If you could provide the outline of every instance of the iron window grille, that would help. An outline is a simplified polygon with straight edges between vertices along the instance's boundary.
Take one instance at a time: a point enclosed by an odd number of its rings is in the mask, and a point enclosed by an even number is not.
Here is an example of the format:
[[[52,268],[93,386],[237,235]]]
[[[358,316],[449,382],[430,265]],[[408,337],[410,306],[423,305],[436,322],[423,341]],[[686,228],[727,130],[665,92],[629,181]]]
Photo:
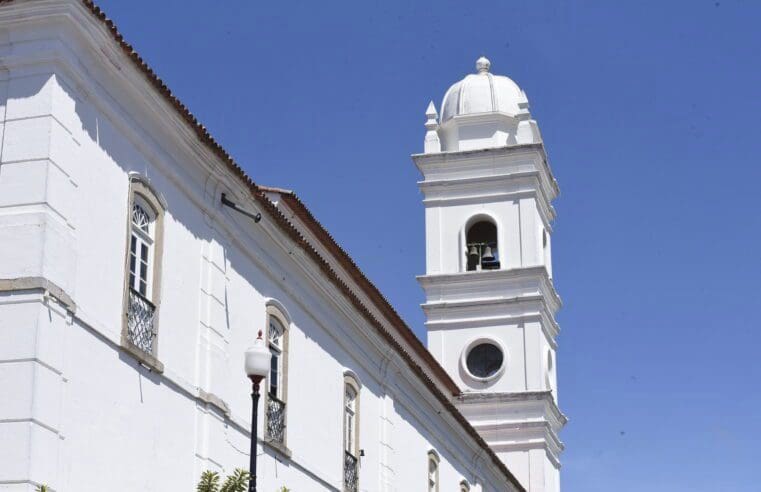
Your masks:
[[[156,310],[155,306],[144,296],[134,289],[130,287],[127,316],[127,337],[130,343],[144,352],[151,354],[153,353],[155,337],[154,322]]]
[[[358,458],[353,455],[349,452],[345,450],[344,463],[344,490],[347,492],[357,492],[358,488]]]
[[[283,444],[285,435],[285,410],[286,404],[282,401],[272,394],[268,394],[266,414],[267,415],[266,438],[268,441]]]

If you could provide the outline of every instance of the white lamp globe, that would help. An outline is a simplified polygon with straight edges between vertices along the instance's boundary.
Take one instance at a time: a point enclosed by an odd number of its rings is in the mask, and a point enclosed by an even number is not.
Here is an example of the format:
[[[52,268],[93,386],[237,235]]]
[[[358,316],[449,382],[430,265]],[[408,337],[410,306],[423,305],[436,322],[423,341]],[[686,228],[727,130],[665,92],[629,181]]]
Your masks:
[[[244,356],[244,367],[246,374],[249,378],[263,378],[269,373],[271,358],[271,353],[265,344],[260,330],[258,336],[253,345],[246,350]]]

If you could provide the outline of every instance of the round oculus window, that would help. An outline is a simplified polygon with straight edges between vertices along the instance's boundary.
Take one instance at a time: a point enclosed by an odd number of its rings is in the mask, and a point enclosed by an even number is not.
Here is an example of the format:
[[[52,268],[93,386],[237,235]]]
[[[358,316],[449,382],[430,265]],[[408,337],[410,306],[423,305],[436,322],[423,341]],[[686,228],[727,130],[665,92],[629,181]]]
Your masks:
[[[488,378],[495,375],[502,367],[504,360],[504,355],[500,348],[493,344],[488,343],[481,343],[472,348],[468,354],[466,360],[467,370],[474,376],[480,378]]]

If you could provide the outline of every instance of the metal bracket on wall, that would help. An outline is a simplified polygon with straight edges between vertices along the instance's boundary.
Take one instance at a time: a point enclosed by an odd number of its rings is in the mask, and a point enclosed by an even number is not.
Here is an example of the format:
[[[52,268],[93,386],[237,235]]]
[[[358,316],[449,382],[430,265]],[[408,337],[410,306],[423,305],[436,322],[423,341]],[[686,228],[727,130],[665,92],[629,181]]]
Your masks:
[[[253,213],[248,211],[241,208],[235,203],[228,199],[225,193],[221,193],[221,203],[246,216],[253,219],[255,223],[259,223],[262,217],[261,213]]]

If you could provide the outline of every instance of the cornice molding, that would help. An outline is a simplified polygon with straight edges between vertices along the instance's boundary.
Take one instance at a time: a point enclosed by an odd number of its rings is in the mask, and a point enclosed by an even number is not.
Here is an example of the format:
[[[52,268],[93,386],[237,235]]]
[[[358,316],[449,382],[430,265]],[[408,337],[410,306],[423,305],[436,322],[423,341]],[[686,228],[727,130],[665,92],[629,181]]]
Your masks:
[[[536,169],[539,173],[546,196],[552,200],[558,196],[560,190],[549,165],[547,155],[543,143],[511,145],[501,147],[473,150],[445,152],[430,154],[414,154],[410,157],[426,180],[435,175],[440,179],[445,179],[449,176],[455,177],[466,169],[470,172],[498,168],[509,169],[522,161],[514,161],[518,157],[529,157],[531,162],[538,163]]]
[[[552,223],[556,217],[556,212],[545,190],[541,185],[541,174],[537,171],[521,171],[521,172],[484,176],[463,177],[454,179],[422,181],[418,182],[419,187],[424,196],[423,203],[425,207],[449,206],[478,203],[513,200],[524,198],[535,198],[545,228],[552,232]]]
[[[461,394],[457,399],[457,406],[472,421],[474,426],[497,452],[518,450],[524,447],[533,448],[543,447],[551,459],[559,466],[559,457],[565,447],[557,435],[569,420],[558,408],[551,391],[530,391],[532,392],[496,393],[486,392],[482,393],[470,392]],[[517,419],[516,415],[524,415]],[[526,418],[527,414],[532,416]]]
[[[45,298],[53,298],[67,310],[73,314],[76,312],[76,304],[70,295],[62,288],[52,281],[44,277],[36,276],[31,277],[21,277],[9,279],[0,279],[0,292],[9,293],[31,291],[42,292]]]
[[[425,324],[428,331],[450,330],[477,327],[486,327],[515,324],[524,324],[528,322],[539,322],[546,339],[553,349],[557,349],[557,337],[560,332],[560,328],[553,315],[541,298],[524,303],[524,299],[494,299],[472,302],[466,302],[461,305],[454,303],[437,303],[421,305],[427,316]],[[514,307],[516,312],[505,314],[503,309],[498,309],[505,306]],[[539,304],[536,309],[528,310],[532,303]],[[494,308],[490,313],[483,308]],[[475,310],[479,316],[473,316]]]
[[[535,401],[547,404],[553,416],[561,426],[566,424],[568,420],[566,416],[562,413],[557,405],[552,391],[541,390],[541,391],[509,392],[464,392],[457,397],[458,404],[468,405],[486,403],[492,404],[497,403],[530,402]]]
[[[418,281],[426,293],[426,306],[442,303],[460,303],[490,301],[514,298],[519,301],[522,297],[530,301],[539,296],[546,303],[551,313],[556,313],[563,304],[544,265],[495,270],[472,271],[418,276]]]

